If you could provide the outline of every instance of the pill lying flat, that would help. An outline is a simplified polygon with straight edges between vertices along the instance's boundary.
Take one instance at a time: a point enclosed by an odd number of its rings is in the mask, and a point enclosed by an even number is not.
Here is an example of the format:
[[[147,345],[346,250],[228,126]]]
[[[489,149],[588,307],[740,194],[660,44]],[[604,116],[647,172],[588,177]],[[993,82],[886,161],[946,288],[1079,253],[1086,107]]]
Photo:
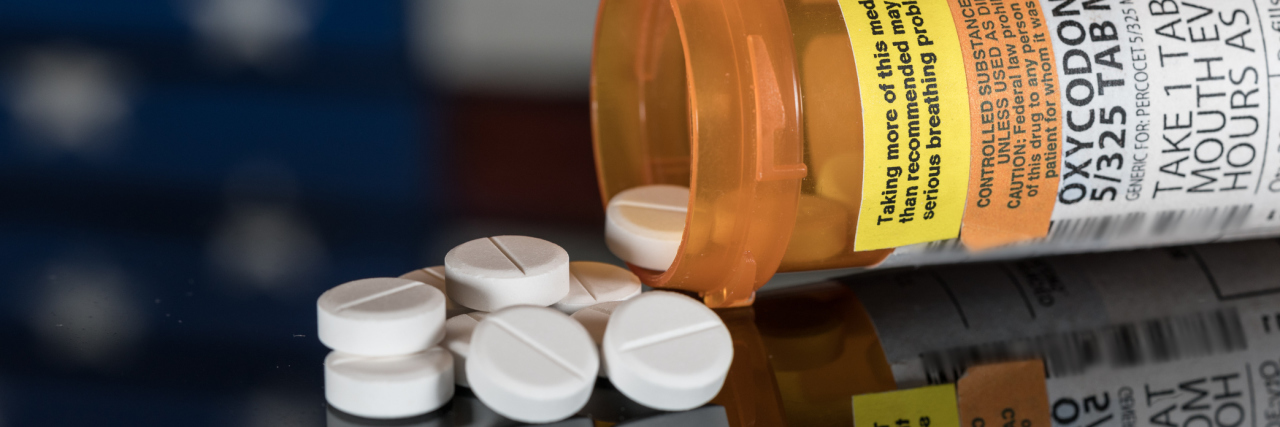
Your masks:
[[[574,313],[571,318],[577,321],[585,328],[599,350],[610,316],[615,308],[622,302],[613,300],[612,302],[605,302],[589,306]],[[606,364],[606,360],[602,357],[600,360],[600,368],[597,376],[605,377],[607,369]]]
[[[585,405],[594,387],[599,364],[597,351],[586,330],[574,320],[554,309],[530,306],[515,306],[490,314],[477,325],[473,334],[466,369],[471,389],[482,402],[503,416],[519,421],[533,423],[549,422],[566,418],[575,413]]]
[[[332,405],[328,405],[326,412],[326,419],[325,427],[383,427],[387,426],[406,427],[450,427],[455,425],[449,423],[445,414],[449,411],[437,411],[417,416],[392,420],[372,419],[355,416],[336,409]]]
[[[457,385],[465,387],[469,387],[465,371],[466,361],[470,351],[470,343],[475,326],[488,314],[483,312],[473,312],[452,317],[445,322],[445,336],[442,346],[449,350],[453,357],[454,363],[454,378]]]
[[[438,343],[443,337],[443,325],[445,318],[445,295],[437,289],[421,282],[397,278],[375,278],[352,281],[326,291],[317,299],[318,335],[322,343],[332,349],[347,353],[369,356],[388,356],[420,352]]]
[[[509,306],[522,304],[529,305],[548,306],[555,303],[569,292],[569,258],[567,252],[553,243],[540,239],[523,236],[497,236],[469,241],[450,250],[445,256],[445,269],[448,286],[448,297],[457,303],[475,310],[493,312]]]
[[[446,279],[444,266],[441,265],[412,271],[399,276],[400,278],[418,281],[436,288],[447,295],[446,286]],[[474,310],[458,304],[446,298],[446,318],[451,318],[458,315],[474,311]]]
[[[572,314],[581,309],[598,303],[624,300],[638,295],[642,289],[640,279],[628,270],[614,265],[596,262],[582,261],[570,262],[570,285],[568,294],[552,307],[557,309],[567,314]]]
[[[649,185],[629,189],[619,193],[610,200],[606,209],[606,225],[605,234],[607,246],[615,255],[631,264],[647,269],[663,271],[667,270],[675,259],[684,233],[690,193],[688,188],[671,185]]]
[[[729,331],[717,315],[700,302],[680,294],[659,291],[646,293],[619,304],[610,316],[602,344],[610,380],[616,388],[638,403],[657,409],[670,411],[685,410],[703,405],[715,396],[722,386],[733,358],[733,347]]]
[[[448,402],[454,394],[452,358],[448,351],[439,347],[433,347],[423,352],[407,355],[379,357],[358,356],[335,351],[327,356],[324,363],[325,396],[330,405],[342,411],[362,417],[383,419],[409,417],[433,411]]]

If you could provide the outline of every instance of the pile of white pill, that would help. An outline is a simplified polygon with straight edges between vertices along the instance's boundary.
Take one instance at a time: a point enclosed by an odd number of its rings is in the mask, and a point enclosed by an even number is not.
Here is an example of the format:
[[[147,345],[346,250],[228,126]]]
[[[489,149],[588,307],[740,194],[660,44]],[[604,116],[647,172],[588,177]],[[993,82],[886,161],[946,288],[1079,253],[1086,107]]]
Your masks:
[[[397,278],[364,279],[343,284],[322,294],[317,302],[319,338],[334,351],[325,359],[325,396],[332,407],[357,416],[386,419],[416,416],[438,409],[452,399],[455,385],[470,388],[477,398],[496,413],[520,422],[543,423],[566,419],[584,408],[599,377],[607,377],[620,392],[641,405],[665,411],[687,410],[704,405],[720,391],[733,358],[730,333],[718,316],[697,300],[673,292],[641,292],[641,281],[627,269],[601,263],[570,260],[566,251],[549,241],[523,236],[499,236],[474,240],[458,246],[446,255],[444,265],[414,271]]]

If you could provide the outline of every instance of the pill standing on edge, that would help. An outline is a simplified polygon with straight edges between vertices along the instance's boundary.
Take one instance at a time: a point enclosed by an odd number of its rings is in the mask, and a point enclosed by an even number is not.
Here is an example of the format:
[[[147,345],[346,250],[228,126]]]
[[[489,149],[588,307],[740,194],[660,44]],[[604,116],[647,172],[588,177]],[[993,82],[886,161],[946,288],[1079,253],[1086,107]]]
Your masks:
[[[471,389],[482,402],[503,416],[519,421],[531,423],[551,422],[569,417],[585,405],[594,387],[599,364],[597,350],[586,330],[577,322],[560,312],[550,308],[529,306],[514,306],[488,315],[476,327],[472,337],[466,370]]]
[[[445,271],[445,267],[443,265],[426,268],[418,269],[399,276],[400,278],[418,281],[436,288],[447,295],[447,285]],[[462,314],[474,311],[474,310],[456,303],[446,297],[446,319]]]
[[[718,315],[696,300],[676,293],[657,291],[643,294],[622,303],[611,314],[604,336],[602,346],[610,380],[617,389],[636,402],[657,409],[669,411],[687,410],[707,403],[721,390],[733,358],[733,346],[730,334]]]
[[[471,338],[476,325],[489,313],[479,312],[472,312],[449,318],[445,324],[445,336],[442,346],[449,350],[453,357],[455,374],[454,378],[457,385],[465,387],[469,387],[465,371],[466,361],[470,351]]]
[[[584,308],[574,313],[571,318],[579,322],[587,331],[596,345],[598,349],[602,343],[609,319],[613,311],[622,301],[613,301],[595,304]],[[601,356],[598,376],[605,377],[607,369],[606,365],[607,361]]]
[[[552,307],[557,309],[567,314],[572,314],[581,309],[598,303],[624,300],[638,295],[642,289],[642,285],[638,277],[627,269],[605,263],[585,261],[570,262],[570,286],[569,293]]]
[[[401,355],[420,352],[440,342],[444,335],[443,328],[445,317],[445,295],[437,289],[418,281],[396,278],[373,278],[348,282],[327,291],[317,299],[318,336],[321,342],[332,349],[347,353],[369,356]]]
[[[555,303],[569,292],[569,256],[561,247],[545,240],[523,236],[496,236],[469,241],[450,250],[445,256],[445,269],[448,286],[448,297],[457,303],[475,310],[492,312],[514,305],[529,305],[548,306]]]
[[[370,357],[348,354],[336,351],[329,353],[324,362],[325,398],[333,407],[353,415],[377,419],[410,417],[432,411],[442,406],[452,398],[454,389],[452,358],[448,351],[439,347],[433,347],[423,352],[400,356]]]
[[[671,185],[647,185],[622,191],[609,200],[607,207],[605,235],[607,247],[617,256],[627,262],[646,269],[664,271],[670,267],[676,256],[682,240],[686,222],[690,192],[688,188]]]

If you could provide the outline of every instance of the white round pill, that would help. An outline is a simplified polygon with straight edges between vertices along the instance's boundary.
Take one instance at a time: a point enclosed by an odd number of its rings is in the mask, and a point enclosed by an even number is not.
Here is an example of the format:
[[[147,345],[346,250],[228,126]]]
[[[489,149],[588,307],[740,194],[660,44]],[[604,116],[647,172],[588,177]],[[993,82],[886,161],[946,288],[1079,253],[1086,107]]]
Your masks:
[[[657,409],[669,411],[687,410],[707,403],[719,392],[725,380],[733,358],[733,344],[727,328],[716,314],[698,301],[676,293],[659,291],[646,293],[621,303],[611,314],[604,336],[602,346],[610,380],[619,391],[639,403]]]
[[[447,285],[445,271],[444,265],[442,265],[410,271],[400,276],[400,278],[418,281],[434,287],[447,295]],[[451,318],[458,315],[474,311],[474,310],[456,303],[446,297],[446,318]]]
[[[567,314],[571,314],[585,307],[604,302],[626,300],[639,294],[642,289],[642,285],[638,277],[627,269],[606,263],[583,261],[570,262],[570,284],[569,293],[552,307],[557,309]]]
[[[449,298],[462,305],[476,310],[492,312],[514,305],[528,305],[549,306],[564,297],[569,291],[569,256],[561,247],[545,240],[523,236],[496,236],[469,241],[450,250],[445,256],[445,268],[448,285],[447,289]]]
[[[571,318],[579,322],[587,331],[599,350],[609,319],[613,311],[622,302],[618,301],[611,302],[605,302],[589,306],[574,313]],[[598,376],[605,377],[607,369],[605,359],[601,356]]]
[[[690,193],[688,188],[671,185],[649,185],[629,189],[616,194],[607,204],[605,236],[608,248],[617,256],[627,262],[646,269],[664,271],[668,269],[676,257],[685,229]]]
[[[399,355],[420,352],[438,343],[443,337],[443,326],[445,318],[445,297],[442,292],[421,282],[397,278],[373,278],[352,281],[333,288],[322,294],[317,301],[318,335],[321,342],[329,348],[347,353],[369,356]]]
[[[430,412],[442,406],[452,398],[454,390],[452,358],[448,351],[439,347],[433,347],[423,352],[407,355],[379,357],[370,357],[348,354],[336,351],[329,353],[324,362],[325,398],[332,406],[347,413],[363,417],[380,419],[409,417]]]
[[[452,317],[445,322],[445,337],[442,345],[452,353],[454,364],[454,378],[457,385],[465,387],[469,387],[465,371],[466,361],[470,352],[470,345],[473,332],[476,326],[489,313],[479,312],[473,312]]]
[[[515,306],[490,314],[479,323],[473,333],[466,370],[471,389],[481,401],[503,416],[519,421],[533,423],[551,422],[569,417],[585,405],[594,387],[599,363],[597,350],[586,330],[578,323],[562,313],[545,307]]]

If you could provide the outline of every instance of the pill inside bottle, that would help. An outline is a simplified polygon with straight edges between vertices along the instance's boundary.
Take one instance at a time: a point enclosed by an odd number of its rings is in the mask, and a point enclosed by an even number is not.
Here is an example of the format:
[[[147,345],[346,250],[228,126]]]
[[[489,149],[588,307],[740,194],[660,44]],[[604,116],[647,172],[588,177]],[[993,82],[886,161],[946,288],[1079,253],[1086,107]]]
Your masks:
[[[607,246],[615,255],[631,264],[650,270],[663,271],[668,269],[676,256],[685,230],[689,191],[686,187],[671,185],[648,185],[625,190],[614,196],[609,202],[606,211],[605,237]]]

